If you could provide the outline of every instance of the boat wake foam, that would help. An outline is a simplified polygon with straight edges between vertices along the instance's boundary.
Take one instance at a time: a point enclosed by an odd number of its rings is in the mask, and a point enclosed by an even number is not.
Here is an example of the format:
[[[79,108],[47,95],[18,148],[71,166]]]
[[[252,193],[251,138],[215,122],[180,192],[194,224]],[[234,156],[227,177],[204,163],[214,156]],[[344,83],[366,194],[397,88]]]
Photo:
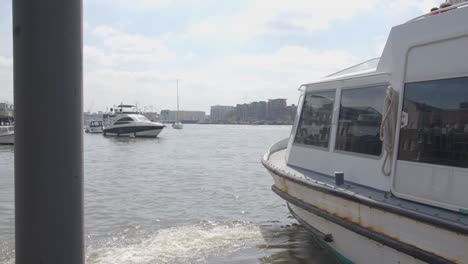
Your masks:
[[[250,247],[264,241],[259,227],[251,223],[240,222],[231,224],[221,224],[214,222],[208,222],[204,224],[200,224],[163,229],[156,233],[155,235],[134,244],[129,244],[119,243],[116,245],[105,245],[101,248],[93,249],[88,247],[88,252],[87,263],[97,263],[101,264],[114,263],[137,263],[141,264],[150,263],[182,263],[205,262],[209,257],[227,255],[236,251]]]

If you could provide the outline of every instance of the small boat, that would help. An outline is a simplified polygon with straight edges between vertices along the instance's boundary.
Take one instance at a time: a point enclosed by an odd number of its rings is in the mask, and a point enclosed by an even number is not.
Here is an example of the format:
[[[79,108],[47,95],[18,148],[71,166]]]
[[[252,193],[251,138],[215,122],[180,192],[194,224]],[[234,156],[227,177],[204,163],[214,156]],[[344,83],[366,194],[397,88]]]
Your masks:
[[[176,129],[183,129],[183,125],[181,121],[179,121],[179,101],[178,84],[178,80],[176,81],[177,93],[177,108],[175,121],[172,125],[173,128]]]
[[[15,136],[14,135],[14,126],[10,125],[1,125],[0,128],[0,145],[13,145],[14,143]]]
[[[381,57],[365,62],[330,75],[319,81],[302,85],[299,107],[290,137],[273,144],[262,159],[262,163],[274,179],[273,191],[285,200],[292,215],[339,258],[345,263],[468,263],[468,144],[468,1],[417,18],[392,28]]]
[[[172,126],[174,129],[181,129],[183,128],[183,124],[179,121],[177,121],[173,123]]]
[[[128,105],[120,104],[114,110],[112,107],[110,113],[103,114],[103,135],[106,136],[135,137],[157,137],[165,126],[161,123],[157,122],[153,122],[148,119],[139,112],[137,111],[136,106],[132,105]]]
[[[85,132],[88,133],[102,133],[103,131],[103,126],[102,121],[96,121],[92,120],[86,128]]]

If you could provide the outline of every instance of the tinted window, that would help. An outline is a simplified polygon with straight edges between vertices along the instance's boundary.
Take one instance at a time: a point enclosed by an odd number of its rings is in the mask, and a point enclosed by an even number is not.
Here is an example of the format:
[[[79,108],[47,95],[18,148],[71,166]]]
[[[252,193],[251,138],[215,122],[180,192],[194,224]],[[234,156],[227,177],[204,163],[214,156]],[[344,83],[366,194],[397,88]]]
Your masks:
[[[114,125],[121,124],[125,124],[131,122],[129,121],[133,121],[133,119],[129,117],[124,117],[126,118],[119,119],[116,123],[115,121]]]
[[[429,81],[414,83],[406,83],[405,88],[403,110],[408,113],[408,122],[406,127],[402,128],[400,133],[399,152],[399,159],[404,160],[468,168],[468,78],[456,78],[443,80]]]
[[[328,148],[329,139],[331,124],[334,100],[335,95],[335,91],[329,91],[327,92],[318,92],[306,94],[295,138],[295,143]]]
[[[342,91],[340,110],[335,149],[338,150],[378,156],[382,153],[382,143],[379,138],[379,133],[382,116],[383,106],[387,85],[353,89],[347,89]]]

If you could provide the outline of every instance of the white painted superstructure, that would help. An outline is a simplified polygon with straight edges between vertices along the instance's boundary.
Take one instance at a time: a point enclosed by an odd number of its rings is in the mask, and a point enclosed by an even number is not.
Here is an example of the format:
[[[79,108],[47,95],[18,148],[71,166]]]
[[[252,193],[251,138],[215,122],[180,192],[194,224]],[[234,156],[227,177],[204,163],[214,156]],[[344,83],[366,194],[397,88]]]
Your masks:
[[[466,247],[468,243],[468,192],[464,191],[468,182],[468,10],[464,2],[443,12],[425,15],[393,28],[384,49],[382,56],[328,76],[320,81],[303,85],[297,116],[289,139],[274,145],[262,161],[275,180],[273,190],[287,201],[293,215],[317,234],[329,234],[333,239],[327,244],[348,261],[360,263],[373,263],[468,262]],[[345,185],[335,182],[335,175],[344,175]],[[374,257],[364,258],[371,252]]]

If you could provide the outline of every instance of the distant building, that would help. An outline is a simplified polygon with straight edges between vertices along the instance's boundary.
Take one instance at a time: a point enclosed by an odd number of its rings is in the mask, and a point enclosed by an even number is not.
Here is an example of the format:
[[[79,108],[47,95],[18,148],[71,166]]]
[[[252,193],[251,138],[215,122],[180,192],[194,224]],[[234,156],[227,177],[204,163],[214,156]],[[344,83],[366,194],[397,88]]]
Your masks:
[[[267,103],[263,101],[259,101],[261,102],[254,102],[247,104],[237,104],[235,108],[235,120],[241,122],[253,122],[266,120]]]
[[[280,121],[285,121],[289,119],[288,115],[286,99],[282,99],[281,98],[277,99],[269,99],[267,105],[267,120]]]
[[[161,114],[160,115],[161,121],[172,122],[177,119],[181,121],[182,122],[189,123],[193,123],[200,122],[205,120],[205,112],[203,111],[187,111],[183,110],[178,112],[174,110],[161,110]]]
[[[216,106],[211,106],[210,114],[211,120],[211,122],[224,122],[229,120],[233,118],[235,110],[235,107],[231,106],[230,106],[214,105]]]
[[[235,108],[235,119],[236,121],[245,122],[249,120],[249,104],[237,104]]]
[[[293,122],[295,119],[297,112],[297,106],[293,104],[289,106],[287,106],[287,114],[288,112],[289,121]]]

